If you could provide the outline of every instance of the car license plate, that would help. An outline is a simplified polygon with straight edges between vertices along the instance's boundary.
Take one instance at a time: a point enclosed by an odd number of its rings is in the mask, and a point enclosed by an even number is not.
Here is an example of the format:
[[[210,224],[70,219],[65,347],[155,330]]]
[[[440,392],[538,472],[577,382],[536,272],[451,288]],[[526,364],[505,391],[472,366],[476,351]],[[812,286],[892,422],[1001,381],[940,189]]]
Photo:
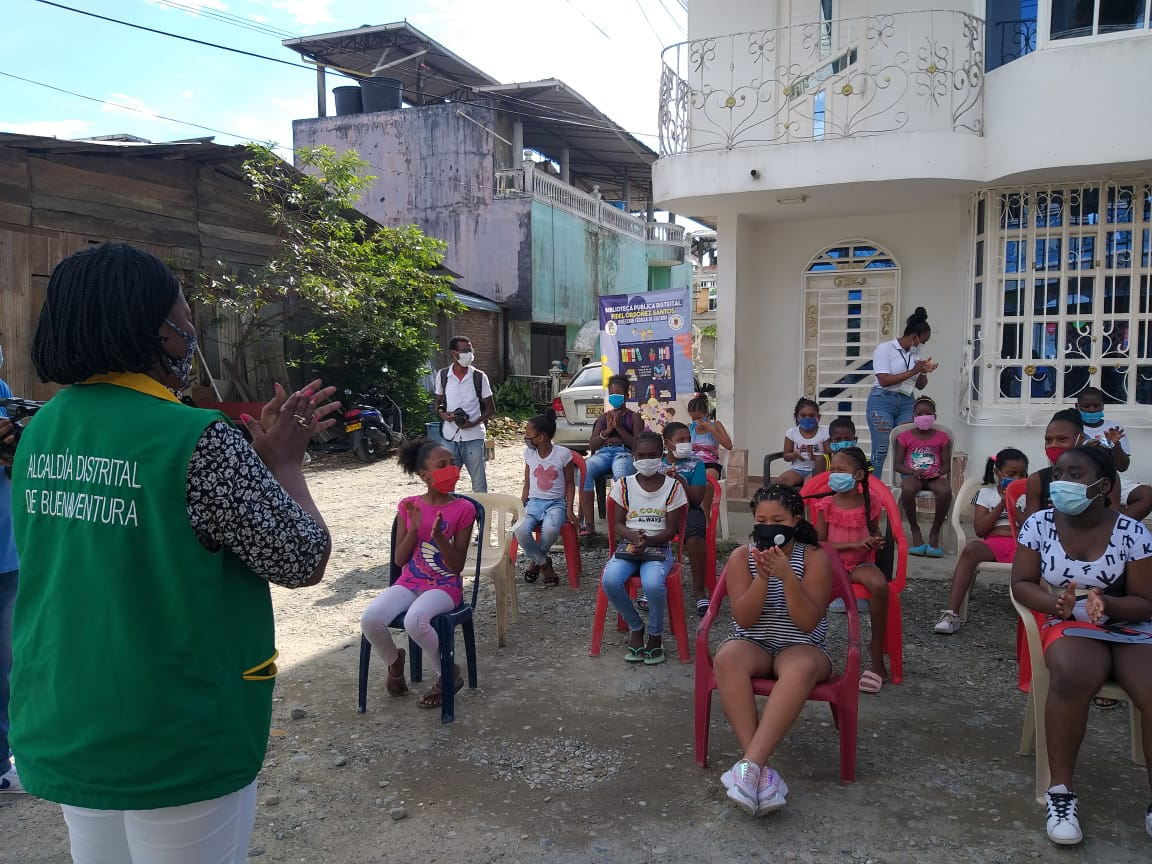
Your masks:
[[[586,417],[598,417],[602,415],[604,411],[603,405],[599,403],[591,403],[586,406]]]
[[[354,422],[356,423],[346,424],[345,429],[346,432],[349,433],[360,430],[363,424],[360,422]]]

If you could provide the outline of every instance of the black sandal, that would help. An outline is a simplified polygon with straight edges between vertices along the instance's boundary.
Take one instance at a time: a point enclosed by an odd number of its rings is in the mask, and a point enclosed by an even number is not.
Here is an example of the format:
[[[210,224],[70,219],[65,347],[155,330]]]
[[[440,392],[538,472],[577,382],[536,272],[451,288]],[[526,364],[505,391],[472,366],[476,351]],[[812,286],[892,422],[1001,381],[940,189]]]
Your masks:
[[[543,584],[546,586],[555,586],[559,584],[559,577],[554,570],[550,559],[541,569],[543,576]]]
[[[533,562],[532,562],[525,572],[524,575],[524,579],[527,583],[531,584],[536,582],[541,572],[541,566]]]

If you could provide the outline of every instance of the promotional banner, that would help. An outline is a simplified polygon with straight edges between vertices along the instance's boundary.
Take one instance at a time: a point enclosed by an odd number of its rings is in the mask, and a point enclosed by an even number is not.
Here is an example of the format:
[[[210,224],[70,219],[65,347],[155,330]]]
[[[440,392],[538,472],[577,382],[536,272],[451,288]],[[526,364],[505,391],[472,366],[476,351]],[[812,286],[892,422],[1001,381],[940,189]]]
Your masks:
[[[606,397],[608,377],[623,373],[630,381],[628,404],[640,413],[649,429],[661,433],[665,424],[673,420],[688,422],[687,403],[695,394],[692,346],[690,291],[686,288],[627,295],[603,295],[599,299],[600,344]]]

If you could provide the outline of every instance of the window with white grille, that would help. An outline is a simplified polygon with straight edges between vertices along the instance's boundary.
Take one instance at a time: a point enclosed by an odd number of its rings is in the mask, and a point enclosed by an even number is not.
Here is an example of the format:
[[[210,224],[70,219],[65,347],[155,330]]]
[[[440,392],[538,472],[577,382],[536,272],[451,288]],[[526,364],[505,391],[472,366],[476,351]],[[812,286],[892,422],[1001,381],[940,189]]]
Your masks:
[[[967,345],[966,386],[970,416],[984,409],[1055,406],[1073,399],[1085,386],[1094,385],[1104,391],[1106,402],[1119,408],[1152,405],[1152,177],[1123,181],[991,189],[977,194],[974,206],[974,263]],[[1129,425],[1151,425],[1147,409],[1131,413]]]

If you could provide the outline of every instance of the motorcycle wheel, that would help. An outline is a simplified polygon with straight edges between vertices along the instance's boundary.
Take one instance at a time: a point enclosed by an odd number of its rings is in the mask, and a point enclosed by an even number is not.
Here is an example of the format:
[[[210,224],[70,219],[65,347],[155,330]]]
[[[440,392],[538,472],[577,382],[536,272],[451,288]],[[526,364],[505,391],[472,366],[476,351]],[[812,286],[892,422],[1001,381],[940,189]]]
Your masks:
[[[388,438],[383,431],[375,428],[369,428],[361,435],[354,448],[354,453],[359,460],[365,463],[371,463],[382,457],[388,448]]]

